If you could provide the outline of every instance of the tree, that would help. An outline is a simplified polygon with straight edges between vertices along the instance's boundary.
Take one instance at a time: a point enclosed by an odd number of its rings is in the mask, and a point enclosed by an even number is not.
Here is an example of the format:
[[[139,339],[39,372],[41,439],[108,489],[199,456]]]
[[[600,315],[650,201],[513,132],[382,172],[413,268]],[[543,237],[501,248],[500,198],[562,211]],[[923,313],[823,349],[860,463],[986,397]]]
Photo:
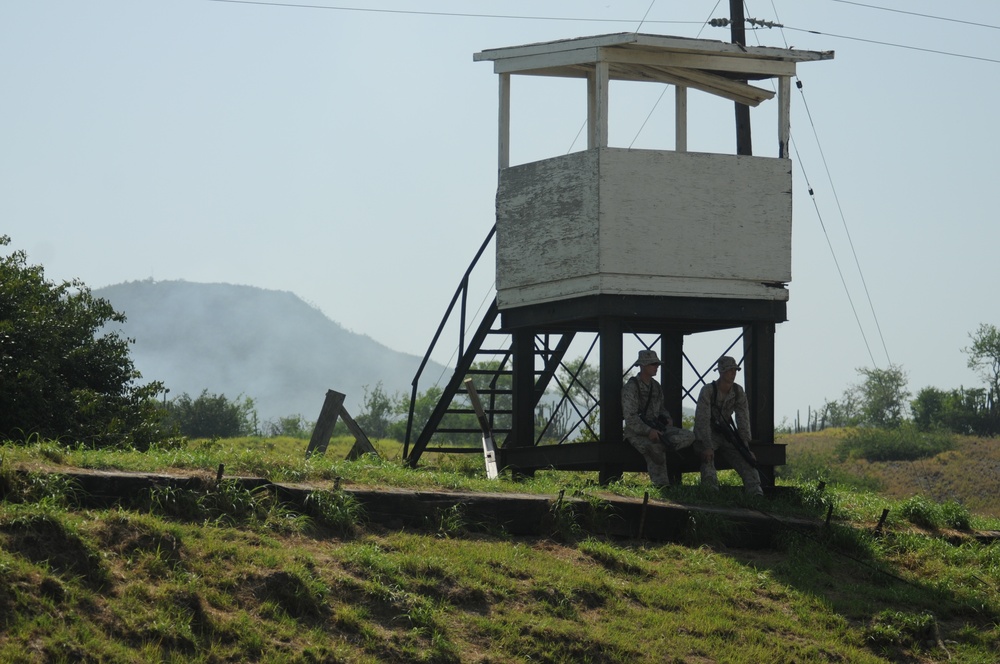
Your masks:
[[[309,438],[315,426],[315,422],[311,422],[307,420],[300,414],[294,414],[267,421],[262,426],[262,433],[269,437],[278,437]],[[342,424],[339,419],[337,425]]]
[[[368,386],[363,386],[364,398],[364,405],[362,413],[355,419],[363,431],[370,437],[382,439],[388,437],[394,420],[395,406],[392,398],[384,390],[380,380],[370,391]]]
[[[891,364],[885,369],[858,368],[858,372],[864,376],[864,381],[858,386],[860,401],[861,423],[867,425],[880,428],[896,428],[905,420],[910,392],[906,389],[907,377],[901,367]]]
[[[96,297],[78,280],[56,284],[45,279],[42,266],[28,266],[25,252],[19,250],[0,258],[0,405],[0,439],[24,442],[34,435],[50,439],[62,439],[96,447],[133,446],[142,449],[164,438],[161,408],[155,398],[163,390],[161,382],[142,383],[129,354],[130,341],[118,333],[104,331],[108,323],[124,323],[125,315],[114,310],[108,301]],[[10,238],[0,235],[0,246],[8,246]]]
[[[992,324],[981,323],[975,333],[970,333],[971,345],[962,351],[968,355],[968,367],[977,371],[987,384],[988,396],[990,410],[996,414],[996,410],[1000,408],[1000,330]]]
[[[585,358],[581,356],[564,363],[560,370],[560,382],[566,388],[568,396],[574,399],[577,403],[588,407],[599,400],[600,372],[599,368],[585,363]]]
[[[234,437],[253,434],[256,429],[256,412],[252,398],[243,396],[230,400],[223,394],[210,394],[206,388],[197,399],[192,399],[186,392],[167,403],[167,421],[169,425],[176,428],[180,434],[192,438]]]
[[[959,434],[989,436],[1000,433],[1000,419],[990,411],[990,404],[986,388],[961,388],[947,392],[931,387],[926,387],[920,391],[911,404],[914,422],[919,430],[945,429]]]

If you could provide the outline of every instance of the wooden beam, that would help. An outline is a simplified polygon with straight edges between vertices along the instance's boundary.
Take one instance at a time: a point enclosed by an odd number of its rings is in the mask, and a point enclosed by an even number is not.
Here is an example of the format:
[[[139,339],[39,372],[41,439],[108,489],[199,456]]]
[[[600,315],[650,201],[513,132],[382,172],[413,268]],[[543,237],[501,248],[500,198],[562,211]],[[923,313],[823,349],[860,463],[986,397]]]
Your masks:
[[[657,71],[658,76],[655,80],[691,87],[697,89],[750,106],[757,106],[763,101],[771,99],[775,96],[774,92],[753,86],[744,82],[736,81],[711,73],[687,69],[667,67],[649,68]]]
[[[789,158],[790,136],[790,77],[786,76],[781,76],[778,82],[778,97],[779,101],[778,116],[778,137],[779,147],[778,154],[779,158]]]
[[[623,418],[621,398],[623,359],[622,324],[620,317],[602,316],[599,322],[599,332],[600,346],[599,350],[600,366],[599,421],[601,442],[619,446],[627,445],[623,437]],[[623,468],[621,464],[607,464],[599,467],[599,482],[603,485],[621,476]]]
[[[511,79],[509,74],[500,74],[499,79],[499,101],[498,136],[498,166],[501,170],[510,166],[510,126],[511,104]]]
[[[306,451],[307,459],[314,453],[324,454],[331,438],[343,405],[346,395],[331,389],[327,391],[323,405]]]
[[[505,445],[513,447],[530,446],[534,445],[534,414],[535,402],[534,379],[534,331],[530,329],[512,331],[512,347],[513,351],[512,366],[512,422],[511,431]]]
[[[727,72],[770,77],[795,75],[795,62],[756,59],[743,55],[701,54],[658,52],[619,48],[601,48],[600,57],[612,64],[612,73],[616,70],[615,65],[621,64],[655,66],[666,66],[689,69]]]
[[[594,48],[585,48],[583,49],[561,51],[506,58],[494,61],[494,72],[498,74],[511,73],[529,75],[538,70],[562,69],[574,65],[592,65],[598,58],[598,51]]]
[[[588,117],[589,132],[592,139],[588,147],[607,147],[608,141],[609,116],[608,112],[609,102],[609,72],[608,63],[596,63],[594,77],[588,79],[588,98],[590,102],[589,108],[593,108],[593,113]]]
[[[349,414],[345,407],[341,405],[340,416],[355,439],[355,443],[349,451],[346,457],[347,460],[352,460],[360,457],[365,454],[371,454],[379,458],[378,452],[374,447],[363,430]]]
[[[687,88],[683,86],[675,86],[675,150],[678,152],[687,152]]]

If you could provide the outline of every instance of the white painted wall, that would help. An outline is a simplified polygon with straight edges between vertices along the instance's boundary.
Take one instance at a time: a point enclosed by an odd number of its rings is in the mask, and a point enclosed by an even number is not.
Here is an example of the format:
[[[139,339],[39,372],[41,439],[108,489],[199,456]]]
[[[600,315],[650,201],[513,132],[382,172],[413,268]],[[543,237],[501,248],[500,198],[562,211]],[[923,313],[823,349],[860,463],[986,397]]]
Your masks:
[[[762,284],[791,281],[791,161],[785,159],[664,151],[599,148],[501,170],[497,199],[497,290],[501,309],[598,293],[787,300],[787,290]]]

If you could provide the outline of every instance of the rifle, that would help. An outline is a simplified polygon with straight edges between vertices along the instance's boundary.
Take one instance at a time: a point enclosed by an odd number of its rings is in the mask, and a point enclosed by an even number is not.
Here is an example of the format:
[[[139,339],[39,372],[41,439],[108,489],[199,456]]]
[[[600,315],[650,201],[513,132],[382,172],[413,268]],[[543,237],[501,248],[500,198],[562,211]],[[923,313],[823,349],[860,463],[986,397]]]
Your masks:
[[[661,434],[665,433],[667,428],[672,426],[672,419],[668,416],[662,414],[658,415],[655,419],[651,419],[639,413],[639,417],[642,422],[651,428],[656,430]]]
[[[748,463],[752,468],[757,469],[757,462],[749,448],[743,441],[731,418],[723,418],[716,405],[713,403],[712,410],[711,425],[713,430],[722,434],[723,436],[737,451]]]

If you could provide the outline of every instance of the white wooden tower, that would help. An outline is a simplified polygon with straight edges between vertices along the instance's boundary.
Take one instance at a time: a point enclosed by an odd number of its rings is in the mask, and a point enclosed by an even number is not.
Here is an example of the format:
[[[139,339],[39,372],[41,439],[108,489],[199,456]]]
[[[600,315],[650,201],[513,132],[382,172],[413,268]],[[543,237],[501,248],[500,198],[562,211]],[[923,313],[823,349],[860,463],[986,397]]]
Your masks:
[[[657,334],[668,409],[680,420],[685,335],[730,328],[743,331],[744,374],[756,444],[773,444],[774,329],[785,318],[791,272],[792,164],[788,156],[791,80],[800,62],[832,59],[833,53],[737,45],[724,42],[637,33],[619,33],[485,50],[474,55],[474,60],[492,62],[499,79],[498,186],[496,201],[496,303],[503,329],[513,336],[513,415],[510,435],[500,454],[501,465],[530,470],[543,467],[599,469],[604,480],[632,466],[631,447],[623,444],[620,393],[623,366],[623,334]],[[531,441],[538,390],[534,360],[535,339],[540,335],[596,331],[600,339],[600,442],[585,449],[578,445],[537,446]],[[511,166],[511,92],[519,75],[586,79],[587,149]],[[688,93],[714,95],[748,107],[777,103],[777,157],[688,152]],[[608,146],[611,81],[649,82],[674,86],[674,150],[627,149]]]

